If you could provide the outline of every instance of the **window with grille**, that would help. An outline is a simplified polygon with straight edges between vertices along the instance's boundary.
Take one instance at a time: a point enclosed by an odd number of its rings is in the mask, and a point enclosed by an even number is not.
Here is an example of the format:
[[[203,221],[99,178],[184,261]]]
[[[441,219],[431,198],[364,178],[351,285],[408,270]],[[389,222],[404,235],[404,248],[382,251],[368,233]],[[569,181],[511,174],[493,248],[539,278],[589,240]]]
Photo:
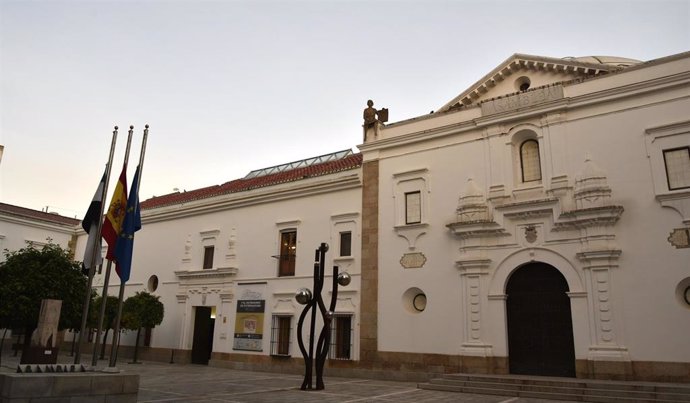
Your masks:
[[[539,149],[539,143],[535,140],[531,139],[523,142],[520,146],[520,161],[522,177],[522,182],[528,182],[541,180],[541,173]]]
[[[681,189],[690,187],[690,147],[682,147],[663,151],[664,161],[666,172],[668,186],[669,190]]]
[[[204,249],[204,254],[203,269],[211,269],[213,266],[214,250],[214,246],[206,246]]]
[[[329,359],[352,360],[353,338],[353,324],[352,315],[340,315],[336,314],[333,318],[331,324],[331,343],[329,351]]]
[[[271,355],[286,356],[290,355],[292,316],[284,316],[274,315],[272,320],[271,339],[271,349],[270,351]]]
[[[280,233],[280,245],[279,266],[279,276],[295,276],[295,271],[297,234],[297,230],[292,230],[288,231],[284,231]]]

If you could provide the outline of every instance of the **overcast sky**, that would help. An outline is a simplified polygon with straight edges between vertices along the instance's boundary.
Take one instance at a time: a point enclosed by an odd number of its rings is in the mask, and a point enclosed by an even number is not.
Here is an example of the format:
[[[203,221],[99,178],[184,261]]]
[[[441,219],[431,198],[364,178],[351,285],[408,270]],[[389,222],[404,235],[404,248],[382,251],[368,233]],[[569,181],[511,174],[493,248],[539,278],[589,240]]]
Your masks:
[[[362,111],[371,98],[377,107],[388,107],[391,122],[426,114],[439,108],[515,52],[554,57],[608,55],[648,60],[690,50],[690,1],[85,1],[0,1],[0,144],[5,147],[0,166],[0,201],[39,210],[46,209],[82,219],[107,161],[113,125],[121,126],[111,183],[115,183],[122,164],[128,125],[136,126],[128,175],[131,179],[138,159],[144,123],[151,125],[140,194],[140,199],[227,182],[257,169],[354,147],[362,142]]]

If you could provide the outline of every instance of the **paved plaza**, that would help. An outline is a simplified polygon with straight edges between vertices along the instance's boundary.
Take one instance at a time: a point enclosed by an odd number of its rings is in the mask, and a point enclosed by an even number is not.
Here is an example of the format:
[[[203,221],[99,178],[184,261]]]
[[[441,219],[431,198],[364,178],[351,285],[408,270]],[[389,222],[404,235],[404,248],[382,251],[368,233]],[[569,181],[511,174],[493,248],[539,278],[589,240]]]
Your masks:
[[[140,364],[131,364],[120,362],[117,368],[128,373],[135,373],[140,375],[138,402],[158,403],[169,402],[279,402],[283,403],[338,402],[471,402],[504,403],[555,402],[546,400],[465,394],[417,389],[416,383],[333,377],[325,377],[326,390],[316,391],[300,391],[302,375],[243,371],[196,365],[172,364],[153,362],[144,362]],[[0,372],[15,372],[18,359],[7,353],[3,355]],[[71,363],[71,356],[61,355],[58,363]],[[82,363],[90,363],[90,356],[83,356]],[[107,361],[101,360],[98,367],[106,367]]]

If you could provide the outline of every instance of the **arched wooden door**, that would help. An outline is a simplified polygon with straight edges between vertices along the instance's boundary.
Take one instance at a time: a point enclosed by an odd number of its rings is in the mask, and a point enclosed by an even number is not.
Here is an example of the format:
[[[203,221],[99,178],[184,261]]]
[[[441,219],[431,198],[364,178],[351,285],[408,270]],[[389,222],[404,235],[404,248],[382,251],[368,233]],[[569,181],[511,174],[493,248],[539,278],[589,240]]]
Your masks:
[[[567,294],[569,290],[567,282],[563,275],[554,267],[544,263],[529,263],[515,270],[510,277],[506,288],[509,359],[510,373],[517,374],[575,377],[575,358],[570,301]]]

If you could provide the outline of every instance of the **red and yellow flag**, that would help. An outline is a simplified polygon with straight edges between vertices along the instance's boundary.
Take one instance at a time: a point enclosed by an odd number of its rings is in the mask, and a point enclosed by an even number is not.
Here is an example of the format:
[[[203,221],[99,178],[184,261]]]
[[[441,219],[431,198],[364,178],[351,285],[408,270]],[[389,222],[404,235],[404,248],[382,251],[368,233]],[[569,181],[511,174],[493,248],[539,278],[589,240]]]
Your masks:
[[[108,246],[106,258],[113,261],[115,257],[115,245],[120,233],[126,210],[127,200],[126,165],[124,163],[122,171],[114,191],[103,225],[102,232],[102,236],[106,241]]]

